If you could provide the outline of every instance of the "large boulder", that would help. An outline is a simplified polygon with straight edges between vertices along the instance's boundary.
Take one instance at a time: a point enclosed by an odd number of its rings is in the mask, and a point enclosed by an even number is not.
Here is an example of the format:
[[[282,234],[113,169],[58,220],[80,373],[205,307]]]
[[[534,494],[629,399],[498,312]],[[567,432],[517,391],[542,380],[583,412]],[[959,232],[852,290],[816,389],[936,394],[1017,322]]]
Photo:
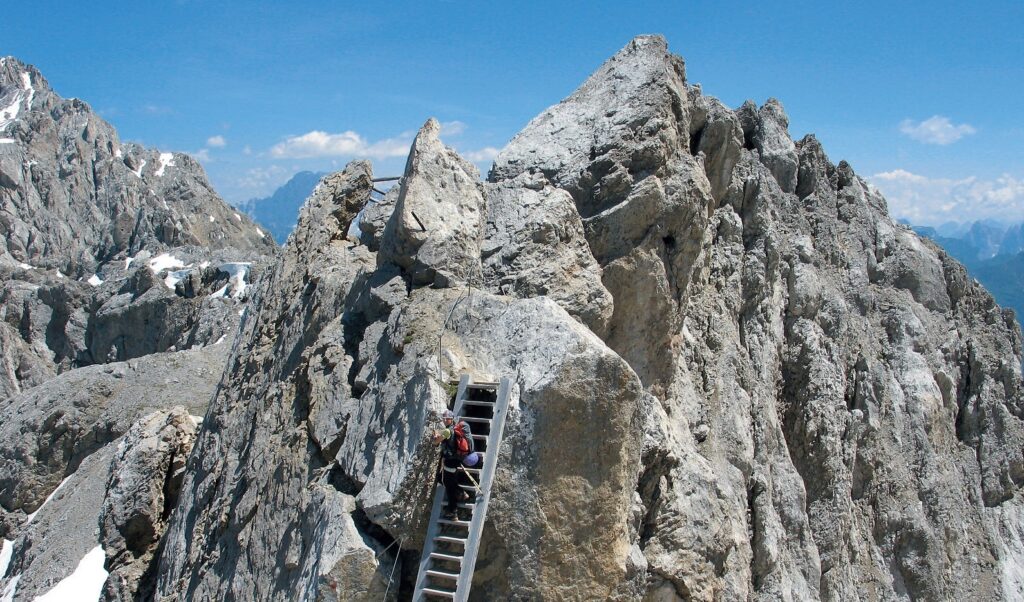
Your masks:
[[[431,118],[421,129],[413,142],[393,212],[384,231],[379,260],[400,265],[414,284],[479,282],[481,275],[479,247],[484,217],[484,204],[479,185],[479,174],[475,166],[439,140],[440,124]]]

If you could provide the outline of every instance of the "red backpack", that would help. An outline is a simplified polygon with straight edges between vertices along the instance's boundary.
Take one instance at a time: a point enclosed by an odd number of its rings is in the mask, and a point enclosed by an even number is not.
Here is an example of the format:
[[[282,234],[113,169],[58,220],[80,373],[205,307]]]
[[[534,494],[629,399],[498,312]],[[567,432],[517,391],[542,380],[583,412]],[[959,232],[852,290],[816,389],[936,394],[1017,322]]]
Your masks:
[[[464,457],[473,451],[472,444],[465,434],[465,424],[463,421],[459,421],[452,430],[456,449],[459,457]]]

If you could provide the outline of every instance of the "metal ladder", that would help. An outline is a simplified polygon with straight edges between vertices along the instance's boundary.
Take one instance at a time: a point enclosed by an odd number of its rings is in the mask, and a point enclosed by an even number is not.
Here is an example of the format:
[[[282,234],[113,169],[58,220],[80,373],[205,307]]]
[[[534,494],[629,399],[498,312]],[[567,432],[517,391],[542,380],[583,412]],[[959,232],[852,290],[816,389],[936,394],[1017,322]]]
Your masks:
[[[459,503],[460,512],[468,511],[470,515],[468,522],[460,516],[452,520],[441,518],[442,509],[445,505],[445,489],[440,483],[436,484],[433,505],[412,600],[416,602],[437,599],[464,601],[468,599],[481,535],[484,523],[509,401],[510,381],[503,377],[499,383],[471,383],[467,374],[460,378],[454,409],[456,415],[468,423],[473,434],[476,451],[481,455],[481,463],[475,467],[466,469],[479,484],[481,489],[473,503]],[[462,488],[473,494],[475,487],[471,484],[463,484]]]

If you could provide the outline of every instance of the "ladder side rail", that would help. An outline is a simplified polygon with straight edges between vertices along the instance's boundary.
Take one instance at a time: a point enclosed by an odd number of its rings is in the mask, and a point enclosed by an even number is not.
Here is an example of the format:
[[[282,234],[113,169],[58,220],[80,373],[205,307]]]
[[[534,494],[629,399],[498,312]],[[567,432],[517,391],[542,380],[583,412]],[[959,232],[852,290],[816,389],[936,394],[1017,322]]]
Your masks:
[[[463,561],[456,587],[455,600],[459,602],[465,602],[468,598],[484,523],[490,495],[492,481],[495,473],[499,447],[502,440],[504,423],[507,412],[511,382],[506,378],[502,378],[498,390],[487,445],[488,449],[479,481],[482,492],[477,498],[464,551]]]
[[[457,416],[461,416],[463,408],[463,403],[465,399],[470,379],[469,374],[464,373],[460,377],[456,398],[453,409],[453,413]]]
[[[439,530],[439,524],[438,520],[444,501],[444,490],[435,484],[435,493],[426,536],[423,547],[414,593],[413,600],[416,601],[422,599],[422,590],[425,586],[427,576],[426,571],[431,562],[430,554],[434,551],[434,544],[433,540]]]

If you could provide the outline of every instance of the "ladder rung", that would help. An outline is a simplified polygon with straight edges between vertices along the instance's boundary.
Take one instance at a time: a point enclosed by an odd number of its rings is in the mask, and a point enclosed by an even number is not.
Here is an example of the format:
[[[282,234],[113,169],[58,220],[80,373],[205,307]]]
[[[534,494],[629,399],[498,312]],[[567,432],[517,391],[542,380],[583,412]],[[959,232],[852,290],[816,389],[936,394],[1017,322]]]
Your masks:
[[[449,555],[435,552],[430,553],[430,558],[435,558],[441,560],[456,562],[461,563],[464,557],[460,556]]]
[[[466,509],[473,509],[475,508],[475,504],[460,503],[456,506],[459,508]]]
[[[448,598],[455,599],[455,592],[424,587],[422,592],[427,595],[442,596]]]
[[[495,402],[486,401],[470,400],[463,400],[464,405],[478,406],[489,407],[493,407],[495,404]]]
[[[487,440],[488,436],[489,435],[477,435],[475,434],[471,436],[475,439]]]
[[[451,543],[455,543],[465,545],[467,539],[463,538],[459,538],[448,536],[441,535],[434,538],[434,541],[438,541]]]
[[[476,490],[477,488],[476,486],[472,485],[460,484],[460,487],[467,490]]]
[[[486,389],[497,389],[500,383],[492,382],[475,382],[467,384],[467,388]]]
[[[433,569],[428,569],[425,571],[427,575],[440,578],[451,579],[457,580],[459,578],[459,574],[455,573],[450,573]]]
[[[441,524],[456,526],[461,527],[468,527],[471,523],[468,521],[445,519],[438,519],[438,523]]]
[[[492,419],[487,418],[483,418],[469,417],[464,416],[459,418],[465,421],[472,422],[476,422],[490,424]]]

